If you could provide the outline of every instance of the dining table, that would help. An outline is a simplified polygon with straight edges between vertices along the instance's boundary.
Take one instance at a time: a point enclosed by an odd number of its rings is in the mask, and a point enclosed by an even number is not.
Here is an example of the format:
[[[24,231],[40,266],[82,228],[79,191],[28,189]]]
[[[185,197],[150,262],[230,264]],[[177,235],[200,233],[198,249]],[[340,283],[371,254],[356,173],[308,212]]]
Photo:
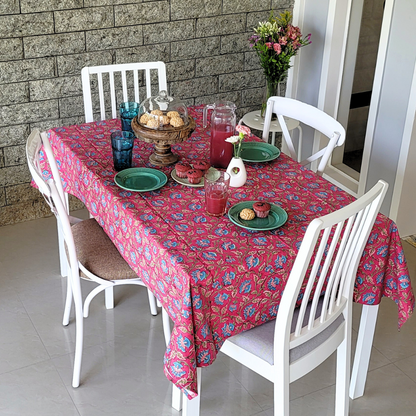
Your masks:
[[[136,138],[133,151],[133,167],[154,169],[165,174],[168,181],[159,187],[142,191],[120,187],[115,180],[110,135],[121,126],[119,118],[54,128],[47,132],[55,156],[65,191],[80,199],[109,236],[125,260],[155,295],[174,323],[170,341],[165,353],[163,365],[166,377],[192,399],[197,395],[197,368],[212,365],[225,339],[274,319],[278,311],[280,300],[307,226],[313,219],[337,210],[352,202],[355,198],[283,153],[263,161],[246,161],[247,182],[239,188],[229,188],[228,208],[244,201],[265,201],[284,210],[288,219],[276,228],[261,230],[252,230],[236,224],[226,215],[215,217],[206,214],[204,186],[190,186],[174,176],[174,166],[154,166],[148,161],[154,145]],[[378,307],[383,296],[397,303],[399,329],[414,311],[415,300],[398,230],[394,221],[379,213],[366,246],[357,273],[354,289],[354,301],[363,306],[353,370],[354,386],[358,383],[361,393],[350,391],[351,398],[363,393]],[[190,106],[187,113],[196,120],[196,129],[188,139],[172,145],[172,151],[182,161],[209,160],[210,144],[210,130],[202,126],[203,106]],[[262,139],[252,136],[244,140],[262,144]]]

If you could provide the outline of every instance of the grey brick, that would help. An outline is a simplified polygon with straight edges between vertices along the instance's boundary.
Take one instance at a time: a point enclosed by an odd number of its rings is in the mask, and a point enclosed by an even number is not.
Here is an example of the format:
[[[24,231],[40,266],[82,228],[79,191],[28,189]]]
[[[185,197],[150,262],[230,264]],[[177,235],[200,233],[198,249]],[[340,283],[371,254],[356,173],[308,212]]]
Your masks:
[[[166,64],[167,78],[170,82],[174,81],[187,79],[195,77],[195,60],[182,60],[184,61],[179,61],[168,63]]]
[[[0,149],[0,168],[3,168],[5,165],[3,151],[3,149]],[[0,188],[0,190],[4,189],[5,188]],[[1,202],[0,204],[1,206]]]
[[[195,20],[185,20],[183,21],[179,21],[148,25],[143,26],[143,34],[144,44],[153,44],[161,42],[168,42],[192,38],[195,36]]]
[[[24,48],[25,58],[34,58],[38,57],[62,55],[85,52],[85,35],[81,32],[77,32],[75,33],[69,33],[43,36],[29,37],[24,38]]]
[[[222,75],[219,76],[219,91],[221,92],[237,90],[243,90],[247,88],[262,87],[265,85],[265,79],[262,71],[246,71],[242,72]]]
[[[130,26],[126,27],[122,27],[100,30],[90,31],[86,32],[86,43],[87,51],[93,51],[100,50],[121,48],[138,46],[143,44],[143,30],[142,26]]]
[[[47,11],[55,11],[59,10],[80,8],[83,7],[83,0],[20,0],[22,13],[31,13]]]
[[[109,6],[99,7],[92,9],[81,9],[60,11],[54,12],[56,33],[63,32],[80,31],[84,30],[101,29],[114,26],[113,8]]]
[[[271,10],[267,11],[250,13],[248,13],[247,18],[247,29],[248,31],[252,31],[252,33],[254,33],[253,29],[258,26],[260,22],[264,22],[268,20],[269,19]]]
[[[55,98],[78,95],[82,94],[81,76],[76,76],[55,78],[43,80],[33,81],[29,83],[29,89],[30,93],[31,101],[36,101],[47,100]]]
[[[237,107],[240,107],[241,103],[241,95],[239,91],[230,91],[232,92],[221,93],[210,95],[203,96],[195,98],[195,105],[208,104],[212,104],[220,100],[224,100],[233,102]]]
[[[75,116],[84,115],[84,111],[83,96],[77,96],[75,97],[61,98],[59,101],[60,117],[71,117]]]
[[[222,55],[197,59],[196,62],[196,73],[200,76],[215,75],[233,72],[238,71],[242,71],[244,68],[244,54],[229,54],[227,55]]]
[[[245,14],[234,14],[232,15],[227,15],[204,18],[199,19],[197,23],[196,33],[196,37],[204,37],[227,34],[242,32],[246,32],[246,18]]]
[[[4,158],[4,163],[6,167],[24,164],[26,160],[25,149],[25,145],[20,145],[16,146],[12,146],[3,148]]]
[[[171,16],[172,20],[174,20],[212,16],[221,14],[222,0],[186,0],[188,1],[180,0],[171,0]]]
[[[29,135],[29,126],[27,124],[23,124],[16,126],[0,127],[0,149],[7,146],[23,144],[25,143],[27,138]]]
[[[6,198],[9,205],[30,201],[34,200],[43,199],[38,189],[30,185],[30,183],[23,183],[25,184],[16,185],[5,188]]]
[[[192,79],[183,81],[176,81],[171,83],[171,89],[170,93],[175,96],[183,98],[195,97],[205,95],[213,94],[218,92],[218,84],[217,77],[212,76],[208,77],[196,78]]]
[[[0,39],[0,61],[6,61],[19,59],[23,59],[23,46],[21,38],[9,38],[7,39]]]
[[[115,26],[122,26],[136,24],[156,23],[157,22],[169,21],[170,17],[169,12],[169,3],[166,1],[154,2],[114,6],[115,22]]]
[[[40,58],[36,59],[18,61],[0,62],[0,84],[7,83],[26,81],[51,77],[55,76],[55,62],[54,58]]]
[[[84,7],[96,7],[101,6],[112,5],[127,4],[132,3],[132,0],[84,0]]]
[[[28,102],[29,100],[29,91],[27,83],[14,83],[10,84],[4,84],[0,89],[0,103],[3,105],[7,105]]]
[[[82,68],[85,66],[108,65],[113,63],[112,52],[92,52],[81,54],[62,56],[57,56],[58,70],[58,76],[74,75],[75,74],[80,76]]]
[[[210,37],[208,38],[202,38],[191,40],[171,43],[171,60],[198,58],[206,56],[218,55],[220,52],[220,37]]]
[[[77,124],[81,124],[85,122],[84,114],[80,115],[67,118],[57,118],[53,120],[35,121],[29,124],[31,132],[36,128],[42,131],[47,131],[53,128],[72,125]]]
[[[1,209],[0,222],[0,226],[6,225],[13,224],[34,219],[53,215],[49,207],[38,191],[38,199],[16,204],[12,205],[7,205]]]
[[[19,0],[1,0],[0,5],[0,15],[13,14],[18,14],[20,11],[19,4]]]
[[[5,188],[4,187],[0,187],[0,207],[2,207],[6,205],[5,190]],[[2,165],[1,166],[1,161],[2,157],[0,152],[0,168]]]
[[[59,117],[57,100],[48,100],[50,101],[33,102],[29,103],[6,106],[0,108],[0,126],[4,126],[16,124],[26,123],[37,120],[45,120]]]
[[[169,61],[169,43],[162,43],[157,45],[147,46],[143,46],[135,48],[131,48],[121,49],[116,51],[116,63],[144,62],[159,61]]]
[[[245,69],[248,70],[255,70],[262,69],[261,65],[260,64],[260,60],[256,52],[254,50],[253,52],[249,52],[245,53]]]
[[[53,14],[49,12],[43,13],[36,14],[36,20],[33,15],[26,15],[22,14],[18,15],[0,16],[0,38],[28,36],[53,33],[54,29]]]
[[[257,1],[249,0],[223,0],[223,14],[230,13],[247,12],[263,10],[268,10],[270,7],[270,0],[255,0]]]
[[[272,0],[272,9],[277,11],[279,9],[293,9],[293,8],[295,1],[296,0]]]
[[[31,176],[27,164],[24,164],[19,166],[13,166],[5,168],[0,169],[0,186],[7,186],[19,184],[31,181]],[[6,192],[7,195],[7,189]]]
[[[265,90],[265,87],[261,88],[256,88],[246,89],[242,91],[242,106],[251,106],[256,105],[259,107],[262,103]]]
[[[221,36],[221,54],[235,53],[240,52],[245,52],[250,50],[249,41],[248,40],[252,33],[241,33]]]

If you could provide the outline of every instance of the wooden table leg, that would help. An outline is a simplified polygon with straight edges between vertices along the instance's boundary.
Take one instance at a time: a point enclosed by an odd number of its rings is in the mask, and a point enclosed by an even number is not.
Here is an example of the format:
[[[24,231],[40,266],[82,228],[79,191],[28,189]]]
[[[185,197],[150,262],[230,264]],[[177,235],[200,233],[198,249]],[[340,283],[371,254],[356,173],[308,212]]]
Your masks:
[[[372,347],[378,313],[379,305],[363,305],[362,309],[359,329],[357,342],[351,377],[349,396],[353,399],[363,396],[365,387]]]

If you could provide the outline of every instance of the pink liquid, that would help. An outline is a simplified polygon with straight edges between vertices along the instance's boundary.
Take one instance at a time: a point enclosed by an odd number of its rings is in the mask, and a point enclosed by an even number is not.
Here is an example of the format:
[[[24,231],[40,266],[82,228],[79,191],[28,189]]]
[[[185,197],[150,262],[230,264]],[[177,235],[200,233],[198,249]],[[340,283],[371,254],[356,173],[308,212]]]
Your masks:
[[[206,201],[206,209],[209,214],[215,216],[219,216],[223,215],[226,211],[227,198],[228,196],[227,192],[219,191],[213,191],[207,192],[205,197]]]
[[[213,125],[211,131],[210,156],[210,164],[215,167],[220,168],[227,168],[233,156],[234,148],[232,144],[224,140],[229,137],[234,135],[234,130],[233,126],[225,124],[219,124],[217,125]]]

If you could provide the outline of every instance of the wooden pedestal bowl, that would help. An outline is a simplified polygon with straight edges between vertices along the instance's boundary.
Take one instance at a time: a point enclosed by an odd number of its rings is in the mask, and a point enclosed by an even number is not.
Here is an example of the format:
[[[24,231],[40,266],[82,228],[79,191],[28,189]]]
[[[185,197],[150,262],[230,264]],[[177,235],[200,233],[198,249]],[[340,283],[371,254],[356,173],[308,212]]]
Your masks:
[[[156,130],[156,129],[149,128],[143,125],[139,122],[137,117],[132,120],[132,128],[137,138],[146,142],[154,144],[155,148],[154,152],[150,155],[149,160],[153,165],[160,166],[165,166],[173,164],[178,160],[178,156],[172,153],[170,145],[181,142],[186,139],[189,138],[195,129],[196,125],[195,121],[192,117],[188,116],[188,121],[185,125],[180,127],[167,126]]]

